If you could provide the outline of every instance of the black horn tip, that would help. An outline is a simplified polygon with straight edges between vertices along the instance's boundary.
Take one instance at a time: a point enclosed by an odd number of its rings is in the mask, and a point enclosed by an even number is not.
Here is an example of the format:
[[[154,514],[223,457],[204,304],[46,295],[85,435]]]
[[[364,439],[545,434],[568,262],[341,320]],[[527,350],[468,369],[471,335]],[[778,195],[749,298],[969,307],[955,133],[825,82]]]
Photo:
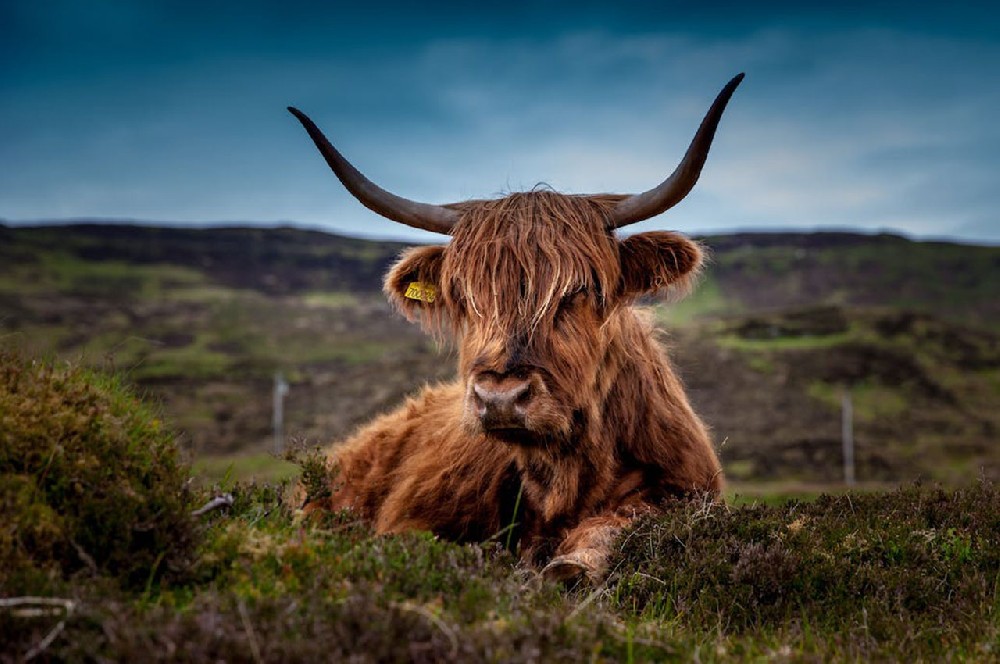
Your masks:
[[[727,93],[731,95],[740,84],[745,77],[745,73],[741,72],[735,76],[725,85],[723,89],[723,93],[726,94]]]
[[[326,140],[322,133],[307,115],[295,107],[290,106],[286,108],[301,124],[315,141],[321,140],[326,142]]]

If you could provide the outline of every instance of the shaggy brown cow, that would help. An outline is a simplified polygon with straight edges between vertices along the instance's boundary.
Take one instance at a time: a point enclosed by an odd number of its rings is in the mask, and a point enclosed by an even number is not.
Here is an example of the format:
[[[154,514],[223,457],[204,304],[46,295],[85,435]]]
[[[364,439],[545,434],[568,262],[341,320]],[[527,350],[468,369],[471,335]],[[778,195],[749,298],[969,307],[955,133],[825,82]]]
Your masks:
[[[441,206],[412,202],[380,189],[348,163],[304,114],[291,107],[339,179],[365,206],[391,220],[452,236],[449,245],[416,247],[405,252],[384,279],[384,293],[407,318],[420,321],[429,332],[453,336],[460,348],[458,380],[427,388],[392,414],[381,416],[331,451],[332,497],[307,507],[352,508],[384,533],[420,528],[457,541],[485,540],[515,524],[522,557],[556,578],[604,575],[613,537],[637,515],[657,510],[667,498],[697,492],[720,493],[723,482],[719,463],[702,422],[693,411],[648,320],[630,305],[637,297],[653,293],[685,292],[702,261],[700,247],[674,232],[647,232],[617,240],[613,229],[657,215],[680,201],[696,183],[724,109],[741,79],[741,73],[724,88],[708,112],[679,167],[660,186],[639,195],[570,196],[543,190]]]

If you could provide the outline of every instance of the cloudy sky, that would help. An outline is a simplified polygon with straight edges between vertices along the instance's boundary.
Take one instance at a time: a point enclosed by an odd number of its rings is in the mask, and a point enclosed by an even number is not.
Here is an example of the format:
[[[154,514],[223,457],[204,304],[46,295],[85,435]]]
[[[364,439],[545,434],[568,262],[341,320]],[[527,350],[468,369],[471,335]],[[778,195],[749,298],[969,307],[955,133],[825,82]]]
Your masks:
[[[494,196],[544,183],[568,193],[637,191],[654,186],[674,168],[714,95],[731,76],[744,70],[748,76],[731,102],[699,185],[681,205],[636,229],[669,228],[698,233],[734,229],[828,228],[889,229],[915,235],[1000,243],[1000,10],[976,4],[922,2],[754,3],[519,1],[491,4],[420,2],[379,3],[146,0],[0,0],[0,217],[11,223],[76,217],[180,223],[290,223],[365,236],[433,239],[374,216],[343,192],[286,106],[295,105],[312,116],[348,158],[373,180],[401,195],[434,203]]]

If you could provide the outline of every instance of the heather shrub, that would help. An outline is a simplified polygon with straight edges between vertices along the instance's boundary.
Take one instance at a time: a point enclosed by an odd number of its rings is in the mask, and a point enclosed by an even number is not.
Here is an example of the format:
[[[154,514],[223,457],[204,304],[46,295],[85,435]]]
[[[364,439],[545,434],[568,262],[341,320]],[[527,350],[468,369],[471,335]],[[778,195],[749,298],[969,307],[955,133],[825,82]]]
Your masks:
[[[180,573],[190,564],[195,547],[195,523],[191,516],[191,497],[187,489],[188,473],[170,431],[163,426],[155,410],[140,401],[119,379],[69,365],[28,360],[11,351],[0,351],[0,510],[4,514],[0,532],[0,584],[9,590],[45,578],[57,578],[82,573],[112,577],[126,587],[143,587],[155,577]]]
[[[868,655],[893,642],[903,649],[922,643],[916,652],[946,653],[990,637],[983,633],[983,623],[995,625],[1000,601],[1000,491],[992,483],[984,482],[953,491],[910,485],[889,493],[825,495],[810,503],[791,501],[780,507],[761,505],[733,508],[696,501],[676,503],[664,516],[645,518],[620,541],[620,557],[611,583],[614,607],[642,619],[680,620],[699,629],[720,629],[732,634],[788,632],[798,638],[815,633],[838,634],[844,639],[841,648],[855,656]]]

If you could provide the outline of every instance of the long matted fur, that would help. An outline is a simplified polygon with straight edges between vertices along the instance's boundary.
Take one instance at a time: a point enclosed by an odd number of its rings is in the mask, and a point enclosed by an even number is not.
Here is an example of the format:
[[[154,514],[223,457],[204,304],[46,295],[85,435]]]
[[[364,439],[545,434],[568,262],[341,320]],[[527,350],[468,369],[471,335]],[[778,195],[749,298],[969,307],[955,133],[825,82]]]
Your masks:
[[[459,347],[458,378],[450,383],[428,387],[397,410],[376,419],[343,443],[332,447],[330,459],[335,469],[332,498],[309,507],[350,508],[372,521],[381,533],[421,528],[458,541],[485,540],[516,522],[521,557],[534,564],[545,564],[554,576],[602,576],[615,534],[638,514],[656,510],[670,497],[701,491],[718,495],[722,487],[721,468],[702,421],[694,413],[649,321],[632,304],[641,295],[686,292],[703,259],[699,246],[675,232],[647,232],[620,239],[609,229],[608,215],[622,196],[572,196],[541,190],[448,206],[461,213],[448,245],[418,247],[406,251],[385,278],[384,292],[402,313],[435,334],[452,339]],[[507,381],[511,375],[527,383],[531,398],[521,429],[485,429],[473,406],[473,384],[478,380]],[[412,282],[436,286],[439,296],[431,303],[404,296]]]

